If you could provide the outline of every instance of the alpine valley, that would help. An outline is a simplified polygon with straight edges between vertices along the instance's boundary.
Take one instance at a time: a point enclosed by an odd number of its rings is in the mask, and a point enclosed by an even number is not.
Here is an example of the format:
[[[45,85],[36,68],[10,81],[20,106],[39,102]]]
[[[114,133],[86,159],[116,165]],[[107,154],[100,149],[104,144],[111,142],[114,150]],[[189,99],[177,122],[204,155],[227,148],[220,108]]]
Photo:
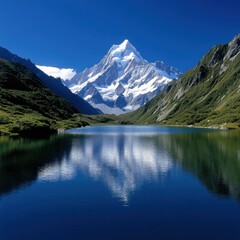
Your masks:
[[[84,99],[94,107],[100,109],[103,113],[114,114],[120,114],[135,110],[144,105],[156,95],[168,84],[174,79],[177,79],[182,73],[174,67],[167,66],[161,61],[150,63],[142,58],[138,51],[135,48],[127,39],[119,45],[113,45],[108,52],[98,64],[77,74],[70,81],[64,81],[64,84],[70,88],[72,92],[77,94]]]
[[[240,35],[236,35],[230,43],[215,46],[204,56],[194,68],[189,70],[182,75],[176,68],[167,66],[162,62],[150,63],[144,60],[127,39],[121,45],[113,45],[104,58],[96,65],[77,74],[71,79],[64,82],[71,90],[62,84],[61,80],[49,76],[36,67],[31,61],[23,59],[3,48],[0,48],[0,135],[43,133],[49,133],[61,128],[71,128],[93,124],[152,124],[185,125],[231,128],[240,128]],[[113,113],[121,116],[97,114],[102,113]]]

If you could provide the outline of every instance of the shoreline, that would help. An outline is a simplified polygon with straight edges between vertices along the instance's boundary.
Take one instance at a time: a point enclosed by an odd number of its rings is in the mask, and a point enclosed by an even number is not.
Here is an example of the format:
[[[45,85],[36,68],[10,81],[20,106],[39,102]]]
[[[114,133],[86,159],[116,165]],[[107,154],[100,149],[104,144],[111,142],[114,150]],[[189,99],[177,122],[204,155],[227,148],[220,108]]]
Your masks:
[[[69,128],[47,129],[50,131],[46,131],[44,128],[45,131],[39,131],[39,129],[36,130],[35,128],[31,129],[28,129],[27,134],[26,133],[22,134],[21,132],[17,132],[6,134],[1,134],[0,132],[0,137],[5,137],[3,136],[10,137],[16,137],[39,138],[53,135],[54,134],[63,134],[68,130],[77,128],[81,128],[97,126],[153,126],[177,128],[192,128],[203,129],[220,130],[224,131],[231,130],[240,130],[239,128],[229,128],[228,129],[227,124],[221,125],[206,126],[186,125],[178,125],[158,124],[135,124],[137,123],[125,124],[118,123],[114,124],[99,124],[95,123],[97,124],[85,125],[71,128]]]

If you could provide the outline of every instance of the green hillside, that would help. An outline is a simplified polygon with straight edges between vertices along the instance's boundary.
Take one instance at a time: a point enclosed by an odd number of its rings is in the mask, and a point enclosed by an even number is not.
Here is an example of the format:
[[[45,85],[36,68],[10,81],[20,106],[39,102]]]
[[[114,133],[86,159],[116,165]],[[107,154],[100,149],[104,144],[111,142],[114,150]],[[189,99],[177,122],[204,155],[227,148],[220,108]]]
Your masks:
[[[0,59],[0,135],[19,134],[24,135],[49,133],[54,131],[58,128],[71,126],[69,127],[86,125],[87,123],[81,120],[80,115],[76,115],[78,112],[71,104],[55,95],[51,90],[43,86],[36,75],[20,64],[12,63],[6,60]]]
[[[237,35],[230,43],[213,47],[200,61],[194,68],[188,71],[179,79],[168,86],[165,90],[155,97],[147,104],[134,112],[125,115],[121,117],[127,122],[148,124],[155,123],[173,125],[185,125],[208,126],[220,126],[230,128],[240,128],[240,39],[240,35]]]

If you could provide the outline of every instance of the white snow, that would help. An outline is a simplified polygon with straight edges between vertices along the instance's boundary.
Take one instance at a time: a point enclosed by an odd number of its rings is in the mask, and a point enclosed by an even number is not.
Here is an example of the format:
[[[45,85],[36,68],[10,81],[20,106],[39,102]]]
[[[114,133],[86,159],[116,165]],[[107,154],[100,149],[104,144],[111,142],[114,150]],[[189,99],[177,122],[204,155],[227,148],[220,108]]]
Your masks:
[[[123,108],[111,108],[105,104],[93,104],[91,100],[92,96],[87,95],[84,99],[94,106],[98,108],[105,113],[111,113],[118,114],[134,110],[141,106],[135,102],[135,98],[143,97],[144,100],[153,97],[153,92],[169,83],[173,78],[177,78],[177,75],[173,73],[169,73],[154,66],[155,65],[144,60],[132,44],[128,40],[124,40],[120,45],[113,45],[104,58],[100,62],[89,69],[84,70],[84,74],[79,73],[71,82],[71,86],[70,90],[75,93],[79,93],[89,83],[97,89],[104,101],[108,101],[115,102],[119,96],[116,92],[116,89],[120,83],[125,89],[123,95],[128,104]]]
[[[90,98],[91,99],[92,96],[91,95],[88,95],[84,98],[87,102]]]

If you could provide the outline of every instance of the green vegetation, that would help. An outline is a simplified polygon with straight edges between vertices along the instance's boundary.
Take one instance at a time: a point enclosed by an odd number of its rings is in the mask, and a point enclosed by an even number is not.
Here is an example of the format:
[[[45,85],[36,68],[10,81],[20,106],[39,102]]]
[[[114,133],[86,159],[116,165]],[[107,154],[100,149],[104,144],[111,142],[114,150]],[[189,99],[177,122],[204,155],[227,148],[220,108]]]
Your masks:
[[[77,118],[76,116],[78,112],[71,104],[55,95],[51,90],[43,86],[36,75],[21,65],[13,63],[0,59],[0,135],[43,135],[51,133],[55,131],[59,128],[78,127],[87,125],[89,124],[82,119],[80,114]]]
[[[238,35],[228,44],[213,47],[201,60],[196,67],[188,71],[178,80],[174,82],[161,93],[144,106],[132,113],[121,116],[121,118],[129,122],[145,124],[153,124],[153,123],[173,125],[216,126],[226,128],[240,128],[240,40],[240,35]]]

